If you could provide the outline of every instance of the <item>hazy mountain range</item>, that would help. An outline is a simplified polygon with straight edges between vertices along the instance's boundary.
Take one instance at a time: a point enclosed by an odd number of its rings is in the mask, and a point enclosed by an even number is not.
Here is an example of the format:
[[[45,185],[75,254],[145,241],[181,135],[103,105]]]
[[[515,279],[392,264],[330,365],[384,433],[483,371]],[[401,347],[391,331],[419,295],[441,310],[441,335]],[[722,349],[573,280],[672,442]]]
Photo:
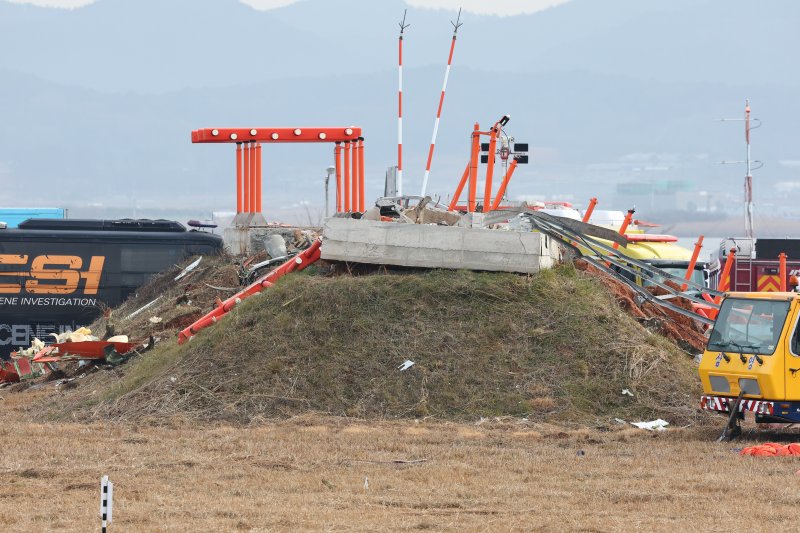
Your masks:
[[[0,2],[0,172],[0,204],[142,206],[220,211],[234,206],[233,147],[190,144],[188,135],[193,128],[219,126],[362,125],[367,138],[368,195],[380,194],[385,169],[396,161],[397,24],[407,6],[400,0],[308,0],[280,9],[259,12],[233,0],[103,0],[77,10],[57,10]],[[718,161],[744,159],[742,123],[722,123],[716,119],[741,116],[745,97],[765,124],[753,133],[753,156],[767,164],[754,175],[760,212],[800,213],[800,151],[798,131],[800,75],[792,56],[800,47],[800,35],[793,27],[800,18],[800,3],[792,0],[602,0],[575,0],[537,14],[511,17],[463,15],[446,99],[431,182],[433,192],[449,195],[468,157],[469,132],[475,120],[487,127],[505,113],[513,115],[507,131],[533,147],[531,164],[517,172],[511,196],[563,195],[581,204],[594,194],[611,203],[636,200],[615,195],[618,182],[687,182],[688,194],[707,191],[717,205],[739,207],[743,166],[720,166]],[[404,101],[408,190],[418,191],[450,41],[455,12],[409,9],[405,45]],[[305,201],[322,205],[322,176],[331,159],[328,145],[265,147],[265,207],[269,212]],[[657,198],[642,197],[644,207],[661,207]]]

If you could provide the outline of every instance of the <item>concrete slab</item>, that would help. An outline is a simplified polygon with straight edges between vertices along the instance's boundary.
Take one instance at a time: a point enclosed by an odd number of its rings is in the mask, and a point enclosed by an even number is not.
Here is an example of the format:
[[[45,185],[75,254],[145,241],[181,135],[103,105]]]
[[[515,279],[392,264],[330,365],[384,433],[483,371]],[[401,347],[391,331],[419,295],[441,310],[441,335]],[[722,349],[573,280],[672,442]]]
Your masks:
[[[552,267],[561,257],[561,248],[547,236],[537,233],[500,230],[493,230],[434,225],[408,224],[340,218],[331,218],[326,221],[323,232],[322,259],[329,260],[428,268],[462,269],[532,273]]]

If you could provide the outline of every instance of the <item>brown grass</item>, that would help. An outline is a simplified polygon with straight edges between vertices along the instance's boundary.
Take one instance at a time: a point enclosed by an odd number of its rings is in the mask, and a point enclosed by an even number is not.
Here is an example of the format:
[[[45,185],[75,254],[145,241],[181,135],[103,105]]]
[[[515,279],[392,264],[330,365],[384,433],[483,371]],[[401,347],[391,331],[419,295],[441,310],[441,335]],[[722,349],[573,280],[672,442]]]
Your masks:
[[[115,520],[111,531],[367,531],[390,530],[494,531],[796,531],[799,517],[798,461],[790,458],[742,458],[730,450],[743,444],[714,444],[714,430],[680,429],[657,435],[619,425],[606,431],[575,430],[511,420],[475,424],[355,421],[339,418],[303,417],[245,428],[205,427],[179,423],[170,428],[114,424],[42,424],[25,421],[25,411],[39,393],[3,394],[0,431],[4,452],[0,462],[0,500],[4,503],[0,519],[4,531],[87,531],[98,527],[98,479],[105,473],[115,482]],[[418,461],[399,465],[395,460]]]

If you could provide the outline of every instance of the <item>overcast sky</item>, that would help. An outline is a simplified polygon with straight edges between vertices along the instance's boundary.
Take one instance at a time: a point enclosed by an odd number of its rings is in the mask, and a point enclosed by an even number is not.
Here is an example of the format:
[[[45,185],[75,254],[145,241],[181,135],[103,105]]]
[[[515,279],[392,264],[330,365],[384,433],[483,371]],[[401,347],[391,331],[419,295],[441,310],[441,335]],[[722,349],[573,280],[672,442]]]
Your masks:
[[[486,0],[406,0],[408,4],[414,7],[440,9],[456,9],[460,7],[467,11],[484,14],[511,15],[526,13],[531,13],[563,3],[570,0],[494,0],[490,2]],[[15,3],[25,3],[43,6],[66,8],[72,8],[84,6],[92,3],[96,0],[8,0]],[[268,9],[287,5],[301,0],[240,0],[244,3],[259,9]]]

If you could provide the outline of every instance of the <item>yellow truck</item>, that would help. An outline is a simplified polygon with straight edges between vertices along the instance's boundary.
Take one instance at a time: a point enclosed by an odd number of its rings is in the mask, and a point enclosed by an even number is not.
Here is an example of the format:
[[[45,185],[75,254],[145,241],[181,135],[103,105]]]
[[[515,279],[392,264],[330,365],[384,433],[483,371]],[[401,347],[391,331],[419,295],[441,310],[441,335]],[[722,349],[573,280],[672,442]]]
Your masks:
[[[699,373],[703,389],[700,405],[702,409],[727,414],[730,420],[721,438],[734,438],[741,431],[738,423],[751,411],[756,423],[800,423],[800,340],[798,328],[800,317],[800,294],[791,292],[732,292],[725,295],[699,366]]]

